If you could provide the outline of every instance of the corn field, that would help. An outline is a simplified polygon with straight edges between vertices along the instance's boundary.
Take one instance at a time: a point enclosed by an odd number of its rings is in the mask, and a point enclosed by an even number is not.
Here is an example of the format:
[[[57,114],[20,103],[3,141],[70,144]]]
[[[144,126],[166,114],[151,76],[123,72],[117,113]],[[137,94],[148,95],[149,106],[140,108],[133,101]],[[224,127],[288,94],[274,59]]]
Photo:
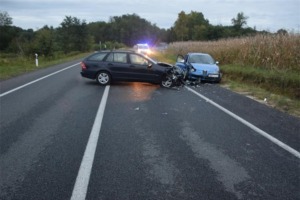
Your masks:
[[[291,34],[289,35],[258,35],[253,37],[249,37],[232,39],[225,39],[217,41],[199,42],[177,42],[173,43],[168,47],[173,54],[184,54],[190,52],[203,52],[211,54],[221,64],[238,64],[242,66],[250,66],[252,67],[278,71],[300,71],[300,34]]]

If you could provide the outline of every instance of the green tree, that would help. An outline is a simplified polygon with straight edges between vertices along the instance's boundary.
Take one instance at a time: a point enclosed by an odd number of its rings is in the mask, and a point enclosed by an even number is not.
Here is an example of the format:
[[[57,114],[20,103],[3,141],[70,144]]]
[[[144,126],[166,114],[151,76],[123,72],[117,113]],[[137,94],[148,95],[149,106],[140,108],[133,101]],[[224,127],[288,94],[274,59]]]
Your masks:
[[[190,15],[189,13],[188,16],[188,20],[189,38],[191,40],[205,40],[205,34],[209,25],[209,21],[205,19],[203,14],[200,12],[191,11]]]
[[[236,18],[232,18],[232,20],[231,20],[234,27],[238,30],[239,30],[245,25],[247,25],[247,21],[248,17],[243,14],[245,13],[241,12],[237,14]]]
[[[33,29],[23,30],[19,28],[20,30],[20,32],[13,37],[13,38],[9,45],[8,50],[8,51],[12,53],[16,53],[23,56],[25,55],[29,55],[32,53],[32,49],[34,48],[33,40],[34,42],[34,33]]]
[[[178,18],[175,22],[174,26],[174,30],[176,37],[176,39],[181,41],[185,41],[189,39],[189,34],[188,36],[189,31],[188,24],[188,16],[184,13],[186,12],[182,11],[178,14]]]
[[[103,42],[108,40],[108,35],[107,33],[109,29],[109,25],[105,22],[99,21],[101,22],[94,22],[90,23],[87,25],[89,34],[93,37],[94,43],[98,44],[99,42]]]
[[[34,41],[34,50],[40,54],[40,55],[49,56],[53,56],[55,49],[55,31],[52,26],[50,29],[48,26],[44,26],[43,28],[36,31]]]
[[[9,49],[9,47],[15,38],[16,38],[20,35],[23,30],[21,28],[13,26],[0,26],[0,51],[8,51]]]
[[[12,23],[12,19],[6,11],[0,11],[0,26],[8,26],[12,25],[13,21]]]
[[[87,25],[84,19],[83,21],[75,17],[67,16],[66,17],[61,24],[61,27],[58,28],[59,35],[58,39],[59,41],[59,45],[65,53],[68,53],[72,51],[86,51],[90,49],[92,45],[92,38],[89,34],[87,26]]]
[[[288,35],[288,31],[284,29],[279,29],[276,33],[279,35]]]
[[[177,40],[185,41],[190,40],[205,40],[206,38],[207,33],[209,25],[209,21],[205,19],[203,14],[198,12],[192,11],[190,12],[192,13],[187,14],[183,11],[181,11],[178,16],[178,18],[175,23],[174,26],[174,30],[176,37]]]
[[[110,18],[110,21],[108,27],[108,32],[105,34],[109,35],[109,40],[112,41],[116,41],[122,43],[123,43],[129,46],[133,46],[134,44],[142,42],[146,43],[146,42],[151,44],[155,43],[158,39],[158,38],[161,33],[160,29],[154,24],[151,24],[151,23],[135,14],[130,15],[116,16]]]
[[[207,30],[206,34],[207,34],[206,36],[207,40],[218,40],[225,37],[225,31],[224,27],[220,26],[221,25],[215,26],[210,25]]]
[[[20,32],[20,29],[16,29],[16,28],[11,26],[12,24],[12,19],[6,11],[0,11],[0,46],[0,50],[6,50],[9,46],[11,42],[16,35],[16,33]]]

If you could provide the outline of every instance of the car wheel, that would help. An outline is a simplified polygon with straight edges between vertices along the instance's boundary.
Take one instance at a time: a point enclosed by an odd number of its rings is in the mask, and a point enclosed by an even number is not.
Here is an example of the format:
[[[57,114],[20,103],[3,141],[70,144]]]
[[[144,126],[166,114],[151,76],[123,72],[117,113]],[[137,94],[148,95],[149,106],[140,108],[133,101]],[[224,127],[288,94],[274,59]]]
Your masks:
[[[161,86],[168,88],[170,88],[172,85],[172,81],[171,77],[164,76],[162,79],[161,84]]]
[[[104,71],[102,71],[98,73],[96,77],[97,82],[101,85],[106,85],[110,84],[111,80],[111,76],[108,72]]]

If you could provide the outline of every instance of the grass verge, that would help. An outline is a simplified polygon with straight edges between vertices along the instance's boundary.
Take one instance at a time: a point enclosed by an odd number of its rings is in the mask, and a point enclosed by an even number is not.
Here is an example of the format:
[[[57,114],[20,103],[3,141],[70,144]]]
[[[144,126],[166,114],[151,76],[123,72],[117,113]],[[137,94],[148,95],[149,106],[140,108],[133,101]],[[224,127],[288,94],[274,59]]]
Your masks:
[[[262,88],[275,94],[286,96],[290,98],[296,99],[300,99],[300,76],[299,71],[295,71],[291,70],[287,71],[279,70],[273,70],[251,67],[247,66],[235,65],[225,65],[220,67],[223,74],[227,79],[229,78],[234,81],[243,83],[247,83],[251,85],[254,85],[259,88]]]
[[[224,78],[221,83],[221,86],[231,90],[237,93],[244,95],[261,103],[269,106],[294,116],[299,117],[300,117],[300,100],[298,99],[293,99],[289,97],[283,95],[277,94],[275,94],[265,89],[249,83],[240,82],[235,80],[231,80],[230,78]]]
[[[79,54],[71,54],[63,56],[63,57],[48,59],[41,57],[38,59],[39,63],[38,67],[36,67],[35,62],[35,58],[30,58],[32,59],[11,55],[5,55],[0,57],[0,80],[3,80],[16,76],[29,72],[37,70],[51,66],[69,61],[82,58],[86,56],[91,53],[81,53]]]

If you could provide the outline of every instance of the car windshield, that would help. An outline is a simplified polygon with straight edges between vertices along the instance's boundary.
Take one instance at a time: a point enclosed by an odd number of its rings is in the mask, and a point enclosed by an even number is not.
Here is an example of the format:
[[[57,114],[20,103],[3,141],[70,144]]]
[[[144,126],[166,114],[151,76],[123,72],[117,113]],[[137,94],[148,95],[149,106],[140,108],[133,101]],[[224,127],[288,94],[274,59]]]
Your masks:
[[[203,54],[193,54],[192,56],[191,54],[188,61],[191,63],[209,64],[214,64],[215,62],[213,58],[209,55]]]
[[[158,62],[146,55],[145,56],[146,58],[152,62],[152,63],[157,64]]]

